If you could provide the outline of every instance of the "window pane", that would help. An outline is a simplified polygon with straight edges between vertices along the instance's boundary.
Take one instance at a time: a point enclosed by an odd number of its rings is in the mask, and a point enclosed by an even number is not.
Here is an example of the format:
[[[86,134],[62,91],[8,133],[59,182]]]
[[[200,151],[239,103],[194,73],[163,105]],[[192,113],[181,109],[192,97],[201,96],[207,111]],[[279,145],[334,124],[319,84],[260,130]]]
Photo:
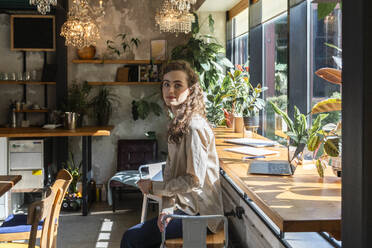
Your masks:
[[[263,25],[264,33],[263,43],[264,55],[263,64],[264,62],[264,69],[263,86],[268,88],[264,93],[264,99],[273,102],[286,113],[287,109],[287,73],[288,57],[287,53],[288,49],[288,37],[287,14],[284,14],[268,22]],[[277,117],[272,108],[269,105],[264,112],[263,121],[263,133],[265,136],[275,140],[279,139],[283,132],[286,128],[284,123],[280,117]]]
[[[331,83],[317,76],[315,73],[319,69],[327,67],[342,70],[342,54],[340,50],[331,46],[335,46],[341,49],[342,45],[341,41],[342,35],[341,31],[342,14],[338,5],[333,12],[324,18],[319,20],[318,17],[318,4],[311,4],[311,79],[310,83],[311,95],[311,106],[314,106],[318,102],[330,98],[341,98],[340,87],[338,84]],[[331,112],[325,121],[325,123],[337,123],[341,118],[341,111]]]

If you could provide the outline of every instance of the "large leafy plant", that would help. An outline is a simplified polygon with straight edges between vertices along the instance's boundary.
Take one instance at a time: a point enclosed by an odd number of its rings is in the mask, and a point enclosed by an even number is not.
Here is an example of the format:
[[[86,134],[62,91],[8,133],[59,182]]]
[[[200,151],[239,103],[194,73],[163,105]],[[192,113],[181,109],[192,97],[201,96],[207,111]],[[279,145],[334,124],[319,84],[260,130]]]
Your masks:
[[[224,93],[223,98],[227,98],[226,99],[227,104],[231,105],[232,111],[235,114],[241,116],[253,116],[257,114],[259,110],[263,109],[265,105],[265,101],[261,97],[261,93],[267,89],[266,87],[263,87],[259,84],[254,88],[250,82],[248,68],[247,63],[244,67],[237,65],[237,70],[229,70],[227,78],[223,81],[221,89]]]
[[[72,177],[72,181],[69,187],[69,193],[77,193],[78,191],[77,186],[77,182],[79,182],[82,174],[81,172],[82,162],[81,160],[78,164],[76,162],[75,164],[74,156],[72,152],[70,152],[69,155],[69,157],[67,161],[62,163],[63,167],[70,173]]]
[[[68,92],[68,94],[66,99],[62,106],[62,109],[67,112],[74,112],[79,114],[82,116],[86,114],[90,106],[90,101],[89,103],[88,97],[90,93],[92,87],[86,82],[82,83],[84,84],[79,84],[75,82],[69,87]]]
[[[312,125],[308,127],[306,115],[301,113],[295,105],[294,110],[294,118],[292,119],[283,111],[277,106],[272,102],[270,103],[274,111],[283,118],[287,125],[288,129],[285,133],[289,137],[290,141],[290,145],[297,147],[295,151],[292,158],[290,158],[290,162],[295,158],[301,153],[302,153],[305,147],[308,142],[309,138],[320,131],[322,127],[322,122],[329,114],[319,114]]]
[[[92,107],[92,113],[96,121],[97,125],[107,125],[112,115],[113,107],[113,103],[118,101],[118,96],[111,92],[109,88],[105,87],[103,87],[99,89],[98,94],[94,97],[92,99],[90,103]]]
[[[107,49],[116,54],[120,57],[122,53],[124,54],[128,48],[128,50],[131,50],[134,45],[137,49],[141,41],[137,38],[132,37],[130,40],[126,33],[121,33],[123,34],[118,34],[117,37],[119,37],[121,39],[120,48],[118,48],[115,42],[116,41],[108,40],[106,41]]]
[[[225,67],[232,68],[233,64],[225,57],[223,46],[217,42],[216,38],[210,35],[203,35],[199,33],[200,29],[198,17],[194,12],[195,20],[192,27],[192,35],[189,39],[186,44],[180,45],[174,48],[171,53],[171,60],[183,60],[188,61],[198,74],[199,75],[200,83],[205,92],[208,88],[222,81],[224,77],[224,71]],[[209,29],[213,33],[214,31],[214,21],[211,15],[208,16]]]
[[[147,118],[151,112],[158,116],[162,113],[162,109],[158,103],[154,100],[154,97],[159,95],[159,93],[155,93],[151,95],[150,96],[144,97],[138,100],[133,100],[132,103],[132,116],[135,121],[139,119],[143,120]]]

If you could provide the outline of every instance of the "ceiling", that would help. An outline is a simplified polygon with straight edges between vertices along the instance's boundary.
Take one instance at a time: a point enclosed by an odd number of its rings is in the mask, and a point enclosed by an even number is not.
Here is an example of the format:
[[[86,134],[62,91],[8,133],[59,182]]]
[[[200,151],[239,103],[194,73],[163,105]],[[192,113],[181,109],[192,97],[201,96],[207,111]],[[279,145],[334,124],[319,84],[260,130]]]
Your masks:
[[[230,9],[237,4],[240,0],[205,0],[205,1],[198,10],[199,11],[226,11]]]

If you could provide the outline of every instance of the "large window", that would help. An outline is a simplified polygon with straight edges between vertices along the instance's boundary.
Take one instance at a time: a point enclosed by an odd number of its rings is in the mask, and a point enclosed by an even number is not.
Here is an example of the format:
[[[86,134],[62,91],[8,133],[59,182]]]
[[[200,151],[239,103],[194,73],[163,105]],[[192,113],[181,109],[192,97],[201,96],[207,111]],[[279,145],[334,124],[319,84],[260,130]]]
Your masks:
[[[341,10],[338,5],[329,15],[322,19],[318,19],[318,3],[311,3],[311,28],[310,33],[311,41],[311,57],[310,93],[311,105],[312,107],[318,102],[330,98],[341,98],[340,89],[340,85],[331,83],[317,76],[315,73],[319,69],[328,67],[341,70],[342,68],[341,44],[342,38],[341,26],[342,18]],[[337,123],[341,118],[341,114],[339,110],[338,112],[331,112],[325,122],[332,123]]]
[[[284,111],[287,112],[287,81],[288,75],[287,71],[288,61],[288,35],[287,14],[285,13],[278,17],[263,24],[263,50],[264,48],[263,57],[263,86],[268,88],[264,93],[264,99],[267,101],[271,101]],[[267,103],[267,107],[264,112],[263,121],[263,135],[272,139],[277,139],[285,128],[280,118],[276,116],[272,108]]]
[[[239,64],[245,64],[248,60],[248,8],[239,14],[230,21],[228,22],[227,39],[227,47],[226,51],[227,57],[231,60],[234,65]]]

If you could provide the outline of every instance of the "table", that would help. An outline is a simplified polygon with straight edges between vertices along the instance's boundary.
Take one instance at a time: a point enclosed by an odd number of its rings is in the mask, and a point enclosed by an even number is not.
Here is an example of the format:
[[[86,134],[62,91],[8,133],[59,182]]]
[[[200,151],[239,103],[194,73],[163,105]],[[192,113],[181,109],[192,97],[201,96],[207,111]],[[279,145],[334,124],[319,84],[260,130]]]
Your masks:
[[[6,193],[8,191],[16,184],[20,181],[22,177],[19,175],[0,175],[0,197]]]
[[[91,161],[92,154],[91,153],[92,149],[91,140],[92,136],[109,136],[111,131],[115,127],[111,126],[87,126],[85,127],[77,128],[74,130],[69,130],[60,128],[52,129],[46,129],[34,127],[24,128],[0,128],[0,137],[14,138],[33,137],[67,137],[82,136],[82,183],[83,187],[82,198],[82,213],[85,217],[88,213],[88,179],[90,179]]]
[[[293,176],[253,175],[248,172],[250,162],[242,160],[243,154],[240,154],[224,151],[225,148],[237,145],[224,143],[224,139],[231,138],[241,138],[242,134],[234,133],[232,129],[224,128],[216,128],[214,131],[216,138],[216,145],[221,167],[224,171],[243,192],[259,206],[262,210],[279,228],[283,232],[330,232],[336,239],[340,238],[341,226],[341,178],[336,177],[330,168],[327,168],[323,179],[318,176],[316,169],[307,169],[302,166],[298,166]],[[263,160],[287,160],[287,149],[284,147],[268,147],[264,149],[272,149],[281,152],[275,157],[268,157]],[[264,139],[261,135],[253,134],[253,138],[259,138]]]

